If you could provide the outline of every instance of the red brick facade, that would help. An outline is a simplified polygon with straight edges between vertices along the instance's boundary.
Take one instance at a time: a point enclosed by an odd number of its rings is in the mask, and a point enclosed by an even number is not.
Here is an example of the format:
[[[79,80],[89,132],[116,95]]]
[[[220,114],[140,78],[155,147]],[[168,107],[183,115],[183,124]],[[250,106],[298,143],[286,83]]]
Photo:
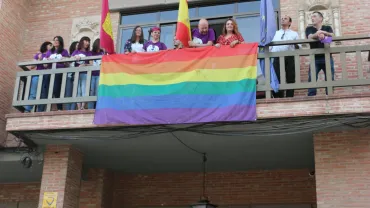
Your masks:
[[[262,204],[284,204],[299,203],[315,204],[316,200],[315,181],[308,176],[309,170],[278,170],[276,171],[263,171],[231,172],[209,173],[207,176],[207,192],[212,202],[221,205],[239,205]],[[118,175],[115,183],[115,187],[114,207],[126,207],[165,206],[187,206],[196,202],[200,198],[202,175],[199,173],[169,173],[167,174],[137,175]]]
[[[101,169],[89,170],[87,177],[82,180],[79,198],[79,208],[105,208],[122,207],[161,206],[187,206],[197,201],[201,191],[200,187],[201,183],[201,174],[197,173],[180,173],[137,175],[129,175],[109,172]],[[315,179],[308,176],[309,170],[277,170],[275,171],[258,171],[238,172],[208,173],[207,192],[213,202],[219,205],[239,205],[262,204],[316,204]],[[37,201],[40,193],[40,186],[37,182],[30,184],[18,184],[0,185],[0,202]],[[58,200],[58,207],[66,207],[63,203]],[[11,193],[5,193],[7,188],[11,188]],[[58,197],[63,197],[60,193]],[[63,188],[58,189],[62,192]]]
[[[308,177],[308,170],[251,171],[247,172],[209,173],[208,192],[212,202],[222,205],[239,205],[279,203],[315,203],[317,198],[318,208],[335,208],[339,207],[368,208],[370,203],[370,187],[369,183],[370,165],[370,134],[368,130],[347,132],[321,133],[315,135],[316,185],[314,179]],[[90,170],[87,181],[80,181],[82,169],[82,154],[68,146],[50,146],[45,155],[42,183],[12,184],[0,184],[0,202],[35,201],[42,201],[43,191],[57,191],[59,195],[58,208],[65,207],[98,208],[153,206],[186,206],[196,201],[199,197],[200,174],[196,173],[181,173],[142,175],[130,175],[114,174],[105,170]],[[100,15],[100,1],[96,0],[75,1],[37,0],[0,0],[0,108],[0,146],[6,138],[4,115],[12,111],[11,104],[15,75],[18,70],[15,62],[31,59],[43,41],[49,41],[56,35],[63,35],[66,49],[70,42],[72,19],[78,17]],[[259,117],[271,118],[312,115],[319,115],[369,112],[369,98],[357,96],[357,98],[348,98],[344,101],[338,99],[329,100],[287,101],[280,103],[258,103]],[[342,35],[349,35],[370,33],[370,23],[369,0],[340,0],[341,27]],[[10,130],[19,130],[19,128],[61,128],[61,120],[66,125],[62,128],[96,127],[91,124],[92,112],[80,114],[77,120],[75,115],[62,115],[62,113],[33,117],[28,115],[9,124]],[[291,16],[293,20],[292,29],[298,31],[298,0],[280,0],[281,14]],[[349,71],[349,78],[356,78],[355,59],[350,55],[347,60]],[[111,14],[113,23],[114,37],[118,36],[119,12]],[[307,80],[308,62],[302,58],[301,69],[301,80]],[[341,79],[341,69],[336,58],[336,78]],[[354,92],[347,89],[338,89],[334,92]],[[364,73],[370,65],[364,60]],[[361,87],[350,87],[357,92],[362,91]],[[304,95],[307,90],[303,90],[297,95]],[[287,102],[292,105],[287,107]],[[356,41],[362,43],[367,41]]]
[[[29,202],[27,201],[35,202],[39,200],[40,190],[40,183],[22,183],[18,184],[0,184],[0,203],[21,202]]]
[[[40,194],[39,204],[39,208],[41,208],[44,192],[58,192],[57,208],[67,208],[65,207],[78,208],[79,198],[81,177],[83,156],[79,151],[68,145],[48,145],[46,150],[44,154],[44,163]]]
[[[29,10],[29,0],[2,0],[0,10],[0,86],[0,93],[1,97],[0,102],[0,146],[5,146],[4,142],[7,138],[7,134],[5,130],[6,121],[4,118],[5,114],[11,112],[11,106],[13,95],[13,91],[16,72],[20,70],[16,67],[16,63],[21,60],[21,56],[23,53],[26,36],[24,32],[27,24],[27,14]]]
[[[92,207],[107,208],[111,208],[113,201],[113,190],[114,176],[113,172],[102,169],[89,169],[87,176],[81,182],[80,198],[79,203],[79,208],[88,208]]]
[[[355,130],[348,132],[322,133],[317,133],[314,137],[316,176],[317,196],[318,208],[335,208],[339,207],[364,208],[369,207],[370,201],[370,182],[369,178],[370,170],[370,131],[365,129],[360,130]]]

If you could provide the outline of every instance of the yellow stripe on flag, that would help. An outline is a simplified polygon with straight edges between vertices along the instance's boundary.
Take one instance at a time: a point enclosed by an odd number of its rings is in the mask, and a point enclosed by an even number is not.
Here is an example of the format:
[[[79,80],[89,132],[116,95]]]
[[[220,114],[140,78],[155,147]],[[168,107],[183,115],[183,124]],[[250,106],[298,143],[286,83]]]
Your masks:
[[[105,20],[103,24],[103,30],[113,39],[112,23],[111,22],[110,13],[108,12],[106,16]]]

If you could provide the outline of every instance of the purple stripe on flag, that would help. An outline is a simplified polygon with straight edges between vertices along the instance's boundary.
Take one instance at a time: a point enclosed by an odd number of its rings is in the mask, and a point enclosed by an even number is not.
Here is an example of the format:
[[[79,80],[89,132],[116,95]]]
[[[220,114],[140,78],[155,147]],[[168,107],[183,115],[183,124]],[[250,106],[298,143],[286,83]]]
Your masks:
[[[256,106],[229,106],[231,107],[219,108],[177,109],[158,109],[136,110],[124,110],[104,109],[96,110],[94,121],[94,124],[100,125],[109,124],[117,124],[124,123],[133,125],[158,124],[174,124],[197,123],[228,121],[256,121]]]

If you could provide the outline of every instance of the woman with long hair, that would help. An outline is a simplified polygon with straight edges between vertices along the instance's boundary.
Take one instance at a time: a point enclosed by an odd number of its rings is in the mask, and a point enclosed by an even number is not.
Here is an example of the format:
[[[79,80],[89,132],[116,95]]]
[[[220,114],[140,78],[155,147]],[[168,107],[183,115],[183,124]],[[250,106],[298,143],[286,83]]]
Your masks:
[[[67,76],[66,86],[65,97],[72,97],[74,81],[74,74],[76,73],[70,72],[72,73],[68,73]],[[77,50],[78,43],[80,42],[76,41],[73,41],[75,42],[72,42],[69,48],[69,53],[72,54]],[[66,105],[66,110],[76,110],[76,103],[69,103],[67,104]],[[74,64],[71,64],[71,67],[74,67]]]
[[[124,48],[124,52],[125,54],[132,53],[140,52],[144,52],[143,45],[147,42],[144,38],[144,36],[143,29],[139,26],[137,26],[133,29],[131,38],[126,41]]]
[[[214,46],[219,47],[222,45],[230,45],[231,48],[235,47],[237,44],[241,44],[244,43],[244,40],[241,34],[238,29],[238,26],[235,20],[230,18],[225,23],[223,28],[222,33],[217,40],[217,44]]]
[[[160,37],[161,29],[158,27],[154,27],[149,30],[149,33],[152,38],[152,40],[148,41],[145,45],[144,43],[143,49],[147,52],[157,52],[161,50],[167,50],[167,46],[164,43],[160,42]]]
[[[43,61],[46,56],[47,51],[51,49],[52,45],[52,43],[48,41],[45,41],[40,47],[39,52],[34,55],[34,60],[37,61]],[[30,87],[29,100],[34,100],[36,99],[39,76],[32,76],[31,81]],[[43,66],[45,65],[40,64],[31,68],[32,71],[34,69],[39,70],[44,70],[47,68]],[[40,105],[34,110],[41,113],[44,109],[45,105]],[[41,91],[41,95],[40,98],[46,98],[47,92],[42,87]],[[32,105],[28,105],[30,106],[25,106],[25,112],[27,113],[32,111],[33,107]]]
[[[98,91],[99,79],[100,75],[100,71],[93,71],[92,74],[92,76],[90,88],[90,96],[97,96]],[[104,49],[103,51],[100,47],[100,39],[96,39],[93,44],[92,55],[95,56],[100,56],[105,54]],[[88,105],[88,109],[95,109],[95,103],[97,102],[89,102]],[[94,66],[100,66],[101,64],[101,60],[95,60],[93,63]]]
[[[64,49],[64,41],[62,37],[60,36],[55,36],[53,40],[53,47],[47,52],[46,57],[49,60],[61,60],[67,58],[69,58],[69,54],[67,50]],[[62,78],[62,74],[55,74],[55,77],[53,91],[54,98],[60,98],[61,86]],[[67,63],[58,63],[56,64],[56,68],[65,68],[69,66],[69,63],[65,62]],[[63,110],[63,105],[61,104],[57,104],[57,109],[59,110]],[[46,77],[50,82],[50,76],[46,76]],[[47,68],[51,68],[51,64],[49,64]],[[48,87],[49,83],[45,88],[47,88],[48,90]],[[44,82],[47,83],[48,83],[48,82]]]
[[[80,40],[78,44],[77,50],[73,52],[72,57],[76,58],[77,62],[75,63],[75,67],[80,67],[89,66],[93,65],[91,61],[79,61],[80,59],[85,57],[92,56],[92,54],[90,50],[90,43],[91,41],[89,37],[83,36]],[[78,97],[82,97],[86,96],[86,86],[87,72],[80,72],[79,75],[78,85],[77,94]],[[77,106],[79,110],[84,110],[85,106],[85,103],[77,103]]]

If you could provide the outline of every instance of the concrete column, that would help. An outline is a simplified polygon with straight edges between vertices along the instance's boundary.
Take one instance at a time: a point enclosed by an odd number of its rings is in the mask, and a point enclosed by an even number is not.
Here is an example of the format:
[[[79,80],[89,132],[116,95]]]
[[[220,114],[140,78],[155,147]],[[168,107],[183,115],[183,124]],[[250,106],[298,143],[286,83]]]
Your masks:
[[[70,145],[48,145],[44,154],[44,162],[41,186],[40,191],[39,208],[42,208],[42,205],[44,196],[44,192],[58,192],[57,201],[57,208],[79,208],[79,203],[80,187],[83,156],[81,152],[74,148]],[[48,201],[51,202],[51,199]]]
[[[316,182],[317,202],[318,208],[368,208],[370,204],[370,181],[369,177],[370,171],[370,129],[357,129],[352,131],[345,131],[325,133],[319,133],[314,135],[315,160],[316,176]]]

